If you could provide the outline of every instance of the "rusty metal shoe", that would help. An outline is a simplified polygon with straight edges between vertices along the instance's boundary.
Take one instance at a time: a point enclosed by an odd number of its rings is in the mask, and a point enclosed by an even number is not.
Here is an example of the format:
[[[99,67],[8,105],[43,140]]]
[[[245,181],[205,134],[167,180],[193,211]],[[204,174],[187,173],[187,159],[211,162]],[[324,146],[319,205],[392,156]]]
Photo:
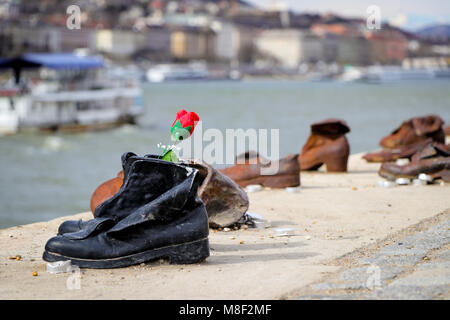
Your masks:
[[[450,170],[450,145],[445,145],[434,142],[427,145],[413,155],[409,164],[401,166],[390,162],[386,162],[382,164],[379,170],[379,175],[389,180],[394,180],[397,178],[408,178],[412,179],[416,177],[421,173],[424,173],[432,175],[442,171]],[[445,172],[440,174],[446,176]]]
[[[197,169],[201,183],[198,189],[198,194],[205,205],[208,216],[209,226],[213,228],[226,227],[230,226],[238,222],[246,212],[249,206],[249,201],[245,191],[231,179],[220,172],[207,163],[191,160],[182,160],[181,165],[185,165],[189,167]]]
[[[445,136],[450,136],[450,126],[445,126],[443,130],[444,130]]]
[[[430,138],[434,141],[441,143],[445,143],[445,134],[443,128],[444,121],[438,115],[427,115],[427,116],[411,118],[407,121],[403,122],[401,126],[396,129],[389,135],[380,140],[380,146],[391,149],[411,145]]]
[[[348,159],[350,152],[350,147],[347,139],[344,135],[350,131],[350,129],[345,121],[337,119],[328,119],[311,125],[311,133],[307,141],[303,147],[302,152],[298,158],[299,163],[301,170],[317,170],[325,163],[328,172],[346,172]]]
[[[227,227],[238,222],[248,209],[249,201],[246,192],[232,180],[218,171],[208,164],[204,162],[196,162],[192,160],[181,160],[181,165],[197,169],[200,181],[200,185],[198,189],[198,194],[202,200],[207,210],[209,225],[214,228],[223,227]],[[94,192],[91,197],[90,206],[93,213],[100,204],[114,196],[122,188],[124,173],[120,171],[117,177],[109,180],[101,184]],[[60,225],[58,233],[61,234],[78,231],[84,228],[85,222],[80,220],[76,221],[69,220]],[[155,157],[152,155],[146,155],[146,157]]]
[[[395,161],[398,159],[406,158],[409,159],[418,151],[433,141],[430,137],[427,139],[414,144],[402,147],[395,149],[384,149],[380,151],[368,153],[363,156],[362,158],[369,162],[386,162]]]
[[[117,177],[109,180],[100,185],[94,192],[91,198],[90,203],[91,212],[94,212],[97,207],[103,202],[107,199],[111,198],[115,194],[118,192],[123,183],[123,177],[124,179],[123,171],[120,171],[117,175]]]
[[[297,160],[298,155],[290,155],[275,162],[261,157],[258,153],[250,151],[236,157],[235,165],[221,170],[219,171],[224,174],[236,182],[239,186],[244,187],[254,184],[258,184],[265,187],[275,188],[296,187],[300,185],[300,169]],[[278,170],[271,172],[271,168],[277,168]]]
[[[431,174],[430,175],[433,180],[439,180],[439,179],[444,181],[445,182],[450,183],[450,169],[444,169],[446,170],[442,170],[435,173]]]

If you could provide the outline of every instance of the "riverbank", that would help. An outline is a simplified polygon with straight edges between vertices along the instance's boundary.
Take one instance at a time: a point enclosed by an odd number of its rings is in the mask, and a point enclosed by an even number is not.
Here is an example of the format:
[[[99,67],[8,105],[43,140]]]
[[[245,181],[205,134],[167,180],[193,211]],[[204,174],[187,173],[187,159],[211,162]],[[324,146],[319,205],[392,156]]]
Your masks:
[[[210,231],[211,256],[203,263],[192,265],[170,265],[159,261],[123,269],[101,270],[83,269],[80,280],[80,289],[68,290],[67,283],[70,274],[50,274],[45,271],[46,264],[41,258],[46,241],[55,234],[60,223],[68,219],[91,218],[90,212],[43,222],[9,228],[0,230],[0,299],[267,299],[296,298],[303,289],[341,270],[349,262],[341,256],[355,254],[363,255],[366,251],[383,245],[389,237],[425,220],[440,222],[447,221],[450,211],[450,184],[421,186],[400,186],[392,188],[383,188],[375,185],[380,178],[377,173],[379,164],[370,164],[361,159],[361,153],[350,156],[348,174],[338,174],[301,172],[301,192],[291,193],[281,190],[265,190],[250,194],[250,212],[258,214],[271,222],[271,228],[218,232]],[[295,228],[295,235],[288,237],[276,237],[275,228]],[[21,255],[20,261],[8,258]]]
[[[310,134],[310,124],[329,118],[337,118],[345,120],[352,130],[346,135],[353,153],[377,149],[379,140],[409,118],[429,114],[437,114],[448,123],[450,122],[450,101],[447,94],[450,90],[450,80],[409,81],[378,85],[358,83],[283,81],[266,79],[236,82],[179,82],[155,84],[144,84],[142,87],[146,112],[139,120],[139,126],[126,125],[113,130],[72,134],[22,134],[0,138],[0,167],[4,168],[0,182],[0,202],[4,208],[0,212],[0,227],[4,228],[48,220],[89,210],[89,197],[100,182],[114,177],[121,168],[120,155],[130,151],[141,155],[159,152],[156,144],[169,142],[171,124],[177,111],[183,108],[197,113],[203,121],[203,133],[212,128],[225,133],[227,129],[279,129],[279,142],[269,137],[267,148],[272,151],[271,145],[276,142],[281,158],[291,153],[299,153]],[[194,138],[202,133],[198,127],[194,133]],[[203,148],[209,144],[205,138]]]

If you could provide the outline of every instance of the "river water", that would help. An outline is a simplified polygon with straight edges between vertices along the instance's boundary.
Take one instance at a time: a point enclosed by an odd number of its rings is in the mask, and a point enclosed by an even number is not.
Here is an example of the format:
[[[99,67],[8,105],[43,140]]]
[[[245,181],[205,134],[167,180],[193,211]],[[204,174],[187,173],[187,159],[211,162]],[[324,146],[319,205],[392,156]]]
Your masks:
[[[157,152],[156,144],[169,142],[169,130],[177,111],[183,108],[198,113],[202,121],[203,129],[216,128],[221,130],[242,128],[280,129],[280,155],[299,153],[308,136],[311,123],[332,117],[345,119],[352,129],[348,136],[352,153],[376,149],[380,138],[388,133],[410,117],[433,113],[440,115],[446,122],[450,124],[450,80],[408,82],[385,84],[339,83],[335,82],[303,82],[283,80],[248,80],[238,82],[185,82],[143,85],[146,113],[139,120],[139,126],[124,126],[108,131],[71,134],[22,134],[0,138],[0,228],[50,219],[89,210],[90,195],[100,183],[115,176],[120,169],[120,157],[123,152],[132,151],[141,154]]]

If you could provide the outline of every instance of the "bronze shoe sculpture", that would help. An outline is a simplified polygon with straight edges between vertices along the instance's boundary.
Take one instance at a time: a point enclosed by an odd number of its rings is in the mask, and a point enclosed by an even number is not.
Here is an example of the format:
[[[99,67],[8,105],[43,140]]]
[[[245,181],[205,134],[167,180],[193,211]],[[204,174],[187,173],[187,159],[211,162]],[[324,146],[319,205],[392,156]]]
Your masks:
[[[386,162],[382,164],[379,170],[379,175],[389,180],[394,180],[397,178],[407,178],[412,179],[417,177],[421,173],[435,175],[435,178],[442,177],[446,177],[449,175],[445,171],[450,170],[450,145],[445,145],[434,142],[427,145],[413,155],[409,164],[401,166],[391,162]]]
[[[115,178],[109,180],[103,183],[95,190],[93,195],[91,196],[90,205],[91,212],[93,213],[98,206],[103,202],[111,197],[118,192],[123,183],[124,176],[123,171],[120,171]]]
[[[450,170],[446,169],[448,170],[442,170],[435,173],[429,175],[433,178],[431,179],[435,180],[441,179],[445,182],[450,183]]]
[[[445,136],[450,136],[450,126],[446,126],[445,128],[444,126],[444,130]]]
[[[289,155],[286,157],[279,160],[275,163],[266,159],[255,152],[250,151],[236,157],[235,165],[227,168],[221,169],[220,172],[227,176],[237,183],[239,186],[244,187],[254,184],[258,184],[264,187],[277,188],[296,187],[300,185],[300,170],[297,160],[297,155]],[[278,170],[269,174],[263,174],[265,169],[269,170],[270,167],[278,168]]]
[[[191,160],[181,160],[181,165],[185,165],[189,167],[197,169],[201,183],[198,189],[198,194],[205,205],[208,216],[209,226],[215,228],[231,226],[240,220],[247,211],[249,205],[249,201],[246,192],[231,179],[214,168],[210,165],[204,162],[199,162]]]
[[[445,143],[445,136],[443,128],[444,121],[438,115],[427,115],[427,116],[411,118],[407,121],[403,122],[401,126],[396,129],[389,135],[381,139],[380,144],[383,147],[391,149],[397,148],[414,144],[427,139],[430,138],[434,141],[441,143]]]
[[[362,158],[369,162],[384,162],[395,161],[398,159],[406,158],[410,159],[415,153],[433,141],[430,137],[428,139],[409,145],[394,149],[384,149],[380,151],[365,154]]]
[[[348,159],[350,152],[350,147],[345,134],[350,132],[350,128],[345,121],[337,119],[328,119],[311,125],[311,133],[307,141],[303,147],[302,152],[298,158],[301,170],[317,170],[325,163],[328,172],[346,172]]]

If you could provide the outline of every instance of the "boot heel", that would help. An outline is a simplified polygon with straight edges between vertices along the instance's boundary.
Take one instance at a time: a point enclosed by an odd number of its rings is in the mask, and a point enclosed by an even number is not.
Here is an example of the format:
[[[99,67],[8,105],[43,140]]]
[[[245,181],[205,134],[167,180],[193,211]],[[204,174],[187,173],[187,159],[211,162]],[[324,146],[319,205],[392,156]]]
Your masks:
[[[347,168],[348,156],[339,156],[341,157],[336,157],[328,159],[325,162],[327,170],[327,172],[346,172]]]
[[[169,258],[170,264],[191,264],[200,262],[206,259],[210,255],[209,246],[209,239],[204,239],[193,242],[179,245],[174,248],[172,248],[169,254]]]
[[[262,184],[263,184],[264,187],[275,188],[296,187],[300,185],[300,174],[298,173],[296,174],[289,175],[275,176],[267,176]]]

